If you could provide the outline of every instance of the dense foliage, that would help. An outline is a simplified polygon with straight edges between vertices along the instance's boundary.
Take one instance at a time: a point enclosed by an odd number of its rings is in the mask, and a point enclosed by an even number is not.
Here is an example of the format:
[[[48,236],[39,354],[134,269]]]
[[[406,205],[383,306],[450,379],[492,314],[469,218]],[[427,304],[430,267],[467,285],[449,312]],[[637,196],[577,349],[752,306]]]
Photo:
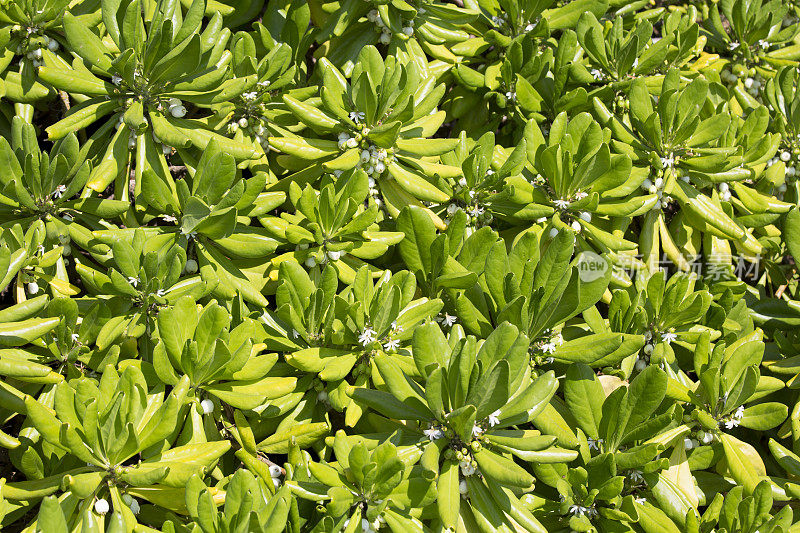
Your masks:
[[[800,135],[800,3],[776,0],[0,0],[0,530],[31,532],[309,533],[506,532],[800,533]]]

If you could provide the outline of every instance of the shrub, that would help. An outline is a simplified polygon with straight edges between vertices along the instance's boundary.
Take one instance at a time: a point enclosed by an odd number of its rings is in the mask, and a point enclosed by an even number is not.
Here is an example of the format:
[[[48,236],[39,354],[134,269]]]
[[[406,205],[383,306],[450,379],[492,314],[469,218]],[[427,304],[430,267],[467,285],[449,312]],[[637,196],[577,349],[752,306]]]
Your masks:
[[[688,0],[681,2],[606,0],[341,0],[0,0],[0,529],[29,532],[306,533],[495,532],[792,533],[800,531],[800,273],[800,91],[800,4],[775,0]]]

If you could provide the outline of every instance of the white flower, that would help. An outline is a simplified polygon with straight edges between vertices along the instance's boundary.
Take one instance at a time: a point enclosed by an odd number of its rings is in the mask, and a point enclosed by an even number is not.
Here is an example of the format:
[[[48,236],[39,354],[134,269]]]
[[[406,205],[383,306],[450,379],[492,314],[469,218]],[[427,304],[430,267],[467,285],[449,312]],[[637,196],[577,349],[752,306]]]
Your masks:
[[[456,316],[449,315],[448,313],[445,313],[445,316],[443,320],[443,323],[448,326],[451,327],[455,324],[457,320]]]
[[[271,82],[269,80],[265,80],[257,83],[257,85],[261,87],[265,87],[265,88],[269,86]]]
[[[603,79],[603,73],[598,69],[592,69],[590,72],[594,79],[599,80]]]
[[[474,206],[470,208],[468,212],[471,216],[476,217],[481,216],[484,212],[484,208],[479,206]]]
[[[633,482],[638,483],[642,482],[644,480],[642,471],[637,470],[631,470],[629,473],[629,477]]]
[[[111,79],[111,80],[114,85],[118,86],[121,84],[122,80],[121,76],[113,75]]]
[[[277,478],[281,476],[283,472],[281,467],[276,464],[273,464],[269,466],[269,468],[270,476],[273,478]]]
[[[770,43],[763,39],[760,39],[757,44],[763,49],[765,49],[769,48],[770,44]]]
[[[665,332],[667,333],[662,333],[661,337],[662,341],[667,343],[668,344],[676,340],[677,339],[677,335],[675,333],[671,332]]]
[[[596,439],[596,440],[590,437],[587,440],[590,451],[592,449],[599,450],[604,441],[603,440],[602,438]]]
[[[442,430],[435,426],[431,426],[431,427],[423,431],[425,435],[429,440],[434,441],[443,438],[444,434]]]
[[[470,463],[463,460],[460,464],[461,471],[464,476],[470,476],[474,474],[476,470],[474,466]]]
[[[582,516],[583,514],[587,514],[589,513],[589,509],[590,508],[579,505],[572,505],[569,509],[570,513],[576,516]]]
[[[736,410],[733,416],[737,418],[738,419],[742,418],[744,413],[744,409],[743,405],[740,405]]]
[[[130,276],[132,277],[128,277],[127,280],[133,287],[137,287],[139,281],[137,278]]]
[[[398,349],[399,345],[399,340],[390,338],[384,344],[384,346],[385,350],[390,351],[395,351]]]
[[[580,191],[574,194],[574,198],[577,200],[580,200],[586,198],[588,195],[588,193],[584,191]]]
[[[402,326],[398,325],[397,321],[396,320],[392,322],[391,327],[394,331],[398,332],[402,332],[404,329]]]
[[[740,46],[740,43],[736,42],[730,42],[728,46],[729,50],[734,50]]]
[[[361,121],[365,119],[365,113],[363,112],[358,111],[354,111],[349,113],[349,118],[352,120],[356,123],[360,123]]]
[[[209,399],[205,399],[201,401],[200,405],[202,410],[204,414],[209,414],[213,411],[214,407],[213,402]]]
[[[732,429],[739,426],[739,420],[735,419],[730,419],[724,423],[726,429]]]
[[[255,91],[251,91],[253,92],[248,92],[242,93],[242,97],[246,100],[255,100],[259,94]]]
[[[541,348],[544,353],[552,353],[555,351],[556,347],[556,343],[551,341],[543,345],[542,346]]]
[[[156,295],[160,297],[162,297],[166,294],[166,290],[164,289],[159,289],[156,291]]]
[[[100,499],[95,502],[94,508],[96,512],[101,515],[105,515],[109,511],[110,507],[108,501],[104,499]]]
[[[71,335],[71,339],[73,342],[74,343],[78,343],[79,341],[79,334],[77,333],[75,333]]]
[[[372,328],[368,326],[361,333],[358,338],[358,340],[363,346],[367,346],[376,340],[376,332]]]
[[[163,221],[167,222],[176,223],[177,223],[177,218],[171,215],[162,215],[161,217]]]
[[[52,197],[57,199],[62,197],[63,193],[65,192],[67,188],[66,185],[58,185],[52,194]]]
[[[661,157],[661,162],[663,167],[667,168],[671,168],[675,163],[675,158],[671,155],[667,157]],[[655,186],[658,187],[658,185]]]
[[[499,417],[501,413],[502,412],[498,409],[489,415],[487,419],[488,423],[490,427],[494,427],[496,425],[500,423]]]
[[[562,199],[557,199],[553,201],[554,205],[559,209],[563,210],[568,208],[570,204],[570,202],[566,200]]]
[[[474,424],[472,431],[472,434],[474,438],[478,437],[482,434],[484,433],[484,429],[479,426],[480,425]]]
[[[643,505],[646,501],[647,500],[643,497],[635,497],[634,500],[637,503],[641,505]]]

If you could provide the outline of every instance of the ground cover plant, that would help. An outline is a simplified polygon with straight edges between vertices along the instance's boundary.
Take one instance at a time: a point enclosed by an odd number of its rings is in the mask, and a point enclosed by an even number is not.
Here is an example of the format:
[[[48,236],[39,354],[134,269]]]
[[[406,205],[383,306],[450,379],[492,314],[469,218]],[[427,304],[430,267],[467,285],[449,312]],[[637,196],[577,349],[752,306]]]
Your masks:
[[[800,3],[778,0],[0,0],[0,530],[17,532],[318,533],[496,532],[799,533],[800,518]]]

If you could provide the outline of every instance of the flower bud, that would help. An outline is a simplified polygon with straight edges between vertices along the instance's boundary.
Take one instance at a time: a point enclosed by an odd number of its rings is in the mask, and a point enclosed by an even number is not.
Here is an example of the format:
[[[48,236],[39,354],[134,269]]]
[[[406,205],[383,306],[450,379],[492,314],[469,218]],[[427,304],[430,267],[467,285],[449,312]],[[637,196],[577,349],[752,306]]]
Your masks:
[[[205,399],[201,401],[200,405],[202,410],[204,414],[209,414],[213,412],[214,407],[213,402],[209,399]]]
[[[94,508],[96,512],[101,515],[105,515],[109,511],[110,507],[108,502],[104,499],[100,499],[95,502]]]

